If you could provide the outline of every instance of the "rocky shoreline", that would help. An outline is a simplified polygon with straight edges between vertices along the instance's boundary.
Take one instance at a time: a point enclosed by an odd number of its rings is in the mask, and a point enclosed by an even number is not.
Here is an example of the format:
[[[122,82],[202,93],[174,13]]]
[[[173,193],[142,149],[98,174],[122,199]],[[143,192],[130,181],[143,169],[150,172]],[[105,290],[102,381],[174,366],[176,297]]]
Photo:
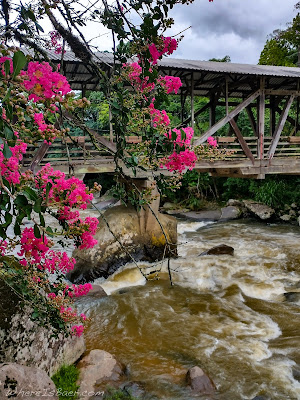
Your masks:
[[[286,205],[281,209],[274,209],[265,204],[250,200],[242,200],[230,199],[224,207],[195,211],[191,211],[187,209],[181,209],[174,203],[165,202],[161,209],[161,212],[178,217],[187,218],[196,221],[219,221],[221,222],[229,220],[242,219],[247,219],[251,218],[262,221],[267,222],[287,223],[300,226],[300,206],[295,203],[290,205]]]

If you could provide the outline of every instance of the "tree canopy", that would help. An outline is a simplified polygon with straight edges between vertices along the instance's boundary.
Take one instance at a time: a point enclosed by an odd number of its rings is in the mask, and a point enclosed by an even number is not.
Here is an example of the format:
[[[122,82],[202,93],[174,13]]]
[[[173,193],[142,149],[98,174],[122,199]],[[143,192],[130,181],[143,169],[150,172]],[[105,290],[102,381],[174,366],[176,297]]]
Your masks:
[[[282,30],[278,29],[273,32],[268,39],[260,55],[259,64],[264,65],[287,66],[297,66],[299,62],[300,34],[300,14],[298,11],[297,14],[294,18],[292,22],[288,23],[286,29]],[[298,2],[295,6],[296,11],[300,9],[300,3]]]

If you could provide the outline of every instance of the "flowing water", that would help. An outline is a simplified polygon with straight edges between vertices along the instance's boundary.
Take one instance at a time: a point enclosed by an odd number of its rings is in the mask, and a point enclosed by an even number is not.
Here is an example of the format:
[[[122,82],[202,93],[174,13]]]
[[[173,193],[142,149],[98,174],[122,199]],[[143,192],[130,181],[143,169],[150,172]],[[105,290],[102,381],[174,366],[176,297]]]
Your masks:
[[[215,400],[230,400],[253,399],[257,394],[273,400],[300,399],[300,383],[294,377],[300,367],[300,326],[299,303],[286,301],[284,292],[300,292],[300,227],[267,225],[250,222],[232,222],[217,224],[181,221],[178,226],[179,236],[179,258],[171,261],[172,274],[175,285],[171,288],[164,263],[161,273],[156,273],[159,279],[146,282],[136,267],[128,265],[105,281],[98,280],[110,295],[103,299],[80,299],[79,307],[89,315],[90,321],[86,334],[87,350],[98,348],[110,352],[130,368],[130,380],[143,381],[147,390],[161,399],[194,399],[184,381],[187,369],[195,365],[201,366],[213,380],[217,388]],[[198,256],[201,252],[222,243],[235,247],[234,256],[225,255],[215,256]],[[160,269],[160,265],[141,264],[150,271]]]

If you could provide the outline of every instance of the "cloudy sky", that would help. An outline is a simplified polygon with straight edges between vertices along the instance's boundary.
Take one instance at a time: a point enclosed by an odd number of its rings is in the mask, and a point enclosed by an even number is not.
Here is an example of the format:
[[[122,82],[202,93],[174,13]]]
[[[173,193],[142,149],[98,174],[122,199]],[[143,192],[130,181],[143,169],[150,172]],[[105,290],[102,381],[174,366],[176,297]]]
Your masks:
[[[211,3],[207,0],[196,0],[190,5],[176,5],[171,14],[174,19],[175,23],[169,35],[174,35],[186,29],[184,33],[184,38],[181,42],[177,51],[171,56],[178,58],[205,60],[212,58],[222,58],[226,55],[230,56],[232,62],[257,64],[268,35],[278,28],[285,29],[287,23],[291,22],[296,13],[294,9],[297,0],[215,0]],[[83,30],[87,40],[95,38],[91,43],[97,46],[99,50],[106,50],[111,51],[112,47],[111,35],[104,28],[90,22]],[[115,0],[107,0],[112,4]]]
[[[175,25],[172,32],[179,32],[190,26],[192,27],[184,33],[185,37],[181,43],[176,55],[177,58],[207,60],[211,58],[221,58],[228,54],[233,62],[257,64],[260,53],[266,41],[266,37],[276,29],[286,27],[286,23],[291,21],[295,15],[294,6],[297,0],[214,0],[212,3],[207,0],[195,0],[193,4],[187,6],[179,5],[172,13],[175,20]]]

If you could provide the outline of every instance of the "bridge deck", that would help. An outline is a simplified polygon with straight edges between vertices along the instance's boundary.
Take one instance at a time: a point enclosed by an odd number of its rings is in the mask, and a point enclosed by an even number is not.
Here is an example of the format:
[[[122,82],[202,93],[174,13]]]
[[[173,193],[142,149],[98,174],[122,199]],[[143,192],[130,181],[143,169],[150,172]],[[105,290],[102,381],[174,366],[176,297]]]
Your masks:
[[[208,172],[214,176],[250,177],[259,178],[263,178],[267,174],[300,174],[300,137],[280,137],[274,157],[270,159],[268,154],[272,141],[272,137],[265,137],[264,158],[258,159],[258,137],[244,137],[253,157],[252,161],[244,152],[237,138],[233,137],[218,137],[217,139],[219,148],[224,148],[235,151],[234,153],[221,160],[214,160],[204,159],[197,162],[196,166],[196,170],[200,172]],[[110,152],[105,149],[101,151],[95,149],[88,135],[75,138],[76,141],[66,140],[66,144],[56,140],[48,149],[47,152],[39,164],[40,167],[50,162],[54,169],[59,169],[68,174],[83,175],[89,173],[113,173],[115,169],[114,159]],[[37,149],[32,146],[28,148],[27,154],[23,161],[23,167],[28,168]],[[152,175],[152,171],[142,171],[138,170],[136,177],[145,178]],[[127,140],[131,142],[139,142],[139,138],[134,137]],[[129,175],[133,175],[132,172],[124,167],[124,172]],[[159,170],[159,173],[170,174],[165,170]]]

